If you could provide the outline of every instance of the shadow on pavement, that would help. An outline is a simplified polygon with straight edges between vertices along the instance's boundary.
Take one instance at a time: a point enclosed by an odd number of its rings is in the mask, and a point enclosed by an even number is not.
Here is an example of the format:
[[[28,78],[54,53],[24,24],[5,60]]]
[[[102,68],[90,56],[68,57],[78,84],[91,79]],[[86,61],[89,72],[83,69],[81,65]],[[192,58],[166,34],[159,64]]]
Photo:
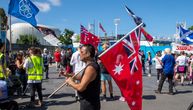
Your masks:
[[[107,97],[107,101],[112,101],[119,100],[120,96],[114,96],[113,98]]]
[[[22,102],[24,103],[20,103],[19,106],[19,110],[47,110],[48,106],[47,108],[45,104],[41,107],[30,107],[26,106],[30,103],[28,102]]]
[[[143,95],[143,97],[142,98],[146,100],[155,100],[156,98],[156,96],[154,95]]]
[[[76,103],[75,99],[74,101],[64,101],[52,100],[50,101],[43,101],[44,105],[41,107],[32,107],[34,108],[26,106],[30,103],[28,102],[24,102],[19,104],[19,110],[47,110],[48,108],[48,106],[65,105],[68,105],[74,103]]]
[[[74,103],[76,103],[75,99],[74,101],[63,101],[53,100],[51,101],[47,101],[43,102],[45,103],[45,106],[52,106],[55,105],[53,106],[58,105],[68,105]]]
[[[181,91],[177,90],[179,91],[175,92],[175,94],[181,94],[192,93],[192,91],[190,90]]]
[[[58,94],[54,94],[50,99],[61,98],[70,96],[73,97],[75,95],[72,93],[62,93]],[[47,98],[50,94],[44,94],[43,97]]]

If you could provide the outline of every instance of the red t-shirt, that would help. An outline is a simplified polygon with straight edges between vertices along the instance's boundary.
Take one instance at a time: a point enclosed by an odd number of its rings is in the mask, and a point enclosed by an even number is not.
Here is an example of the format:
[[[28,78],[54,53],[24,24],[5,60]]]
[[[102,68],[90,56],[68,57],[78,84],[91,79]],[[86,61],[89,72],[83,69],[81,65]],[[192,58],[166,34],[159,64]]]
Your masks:
[[[59,52],[55,52],[54,54],[55,62],[61,62],[61,53]]]

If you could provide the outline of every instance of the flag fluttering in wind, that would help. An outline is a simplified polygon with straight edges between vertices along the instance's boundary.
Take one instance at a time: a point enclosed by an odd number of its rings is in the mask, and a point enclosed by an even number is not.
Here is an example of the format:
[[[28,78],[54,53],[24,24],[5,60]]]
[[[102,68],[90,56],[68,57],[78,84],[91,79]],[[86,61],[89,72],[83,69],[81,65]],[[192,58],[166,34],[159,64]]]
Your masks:
[[[96,49],[100,40],[97,36],[89,32],[88,31],[85,27],[81,25],[81,30],[80,39],[80,43],[83,44],[90,44],[94,46]]]
[[[125,5],[125,8],[128,13],[133,19],[136,25],[138,25],[142,23],[142,18],[141,18],[137,16]],[[144,27],[147,25],[143,24],[143,28]]]
[[[99,57],[103,64],[106,68],[110,74],[113,78],[120,89],[128,104],[131,110],[142,110],[142,67],[141,56],[139,52],[140,48],[140,42],[139,40],[141,36],[141,31],[137,31],[141,29],[142,24],[141,24],[138,26],[132,31],[126,35],[115,44],[104,52],[105,53],[99,56]]]
[[[99,23],[99,27],[105,34],[106,32],[101,23]]]
[[[185,29],[181,26],[176,27],[178,28],[179,32],[180,39],[183,43],[188,44],[193,44],[193,31]]]
[[[140,29],[142,33],[148,42],[149,41],[153,41],[153,37],[148,33],[145,31],[143,27],[140,28],[142,29]]]
[[[9,6],[8,13],[9,14],[25,21],[29,23],[34,26],[38,25],[37,24],[35,17],[39,11],[39,9],[29,0],[10,0]]]
[[[142,23],[143,23],[143,26],[142,28],[141,26],[141,31],[146,39],[146,40],[151,41],[153,41],[153,37],[149,34],[146,32],[143,27],[144,27],[146,26],[143,22],[142,20],[143,19],[137,16],[125,5],[125,8],[128,13],[133,19],[135,23],[137,26]]]

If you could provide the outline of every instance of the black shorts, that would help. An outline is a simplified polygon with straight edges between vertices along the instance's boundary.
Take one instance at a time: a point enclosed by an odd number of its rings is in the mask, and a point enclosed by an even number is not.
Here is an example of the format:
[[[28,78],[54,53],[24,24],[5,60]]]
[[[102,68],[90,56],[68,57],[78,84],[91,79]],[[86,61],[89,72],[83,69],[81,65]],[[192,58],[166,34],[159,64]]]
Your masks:
[[[100,100],[97,104],[97,102],[94,102],[92,103],[84,99],[82,100],[80,100],[80,110],[100,110]]]

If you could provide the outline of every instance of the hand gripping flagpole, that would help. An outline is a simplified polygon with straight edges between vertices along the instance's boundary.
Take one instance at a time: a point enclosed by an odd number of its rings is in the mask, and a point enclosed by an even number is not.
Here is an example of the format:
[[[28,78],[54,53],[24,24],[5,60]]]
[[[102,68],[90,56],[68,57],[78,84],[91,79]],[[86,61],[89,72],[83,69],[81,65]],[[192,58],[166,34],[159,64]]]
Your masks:
[[[63,87],[68,84],[67,83],[66,81],[62,84],[60,85],[62,86],[60,86],[53,92],[47,97],[47,99],[51,97]],[[80,69],[82,70],[72,76],[72,78],[74,78],[86,68],[82,68],[84,69]]]
[[[127,37],[128,35],[143,25],[145,23],[142,23],[140,24],[128,33],[126,35],[120,39],[110,47],[98,56],[101,57],[103,55],[117,44]]]

